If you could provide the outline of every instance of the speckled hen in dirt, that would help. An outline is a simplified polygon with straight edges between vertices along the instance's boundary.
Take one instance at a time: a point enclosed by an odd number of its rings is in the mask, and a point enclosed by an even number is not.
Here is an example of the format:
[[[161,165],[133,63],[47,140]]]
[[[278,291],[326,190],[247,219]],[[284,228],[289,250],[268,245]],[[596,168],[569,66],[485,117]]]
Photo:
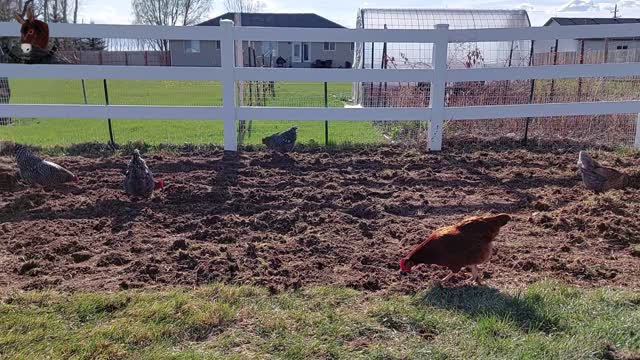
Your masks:
[[[210,282],[222,282],[265,285],[275,290],[315,284],[338,284],[374,291],[414,291],[447,274],[447,270],[436,266],[419,266],[410,276],[400,276],[398,261],[412,247],[422,241],[433,229],[457,222],[467,216],[492,212],[510,212],[514,220],[504,227],[494,244],[495,252],[490,262],[480,267],[486,283],[492,286],[515,285],[550,277],[585,286],[606,285],[636,287],[640,284],[640,258],[634,256],[640,237],[640,191],[633,187],[597,195],[585,190],[576,171],[577,150],[486,148],[460,150],[454,147],[439,154],[385,147],[373,150],[311,151],[282,155],[263,152],[246,152],[235,158],[223,158],[223,152],[146,155],[151,170],[166,181],[166,188],[147,201],[130,203],[120,187],[127,156],[96,159],[77,157],[56,158],[82,179],[79,190],[61,193],[21,187],[0,194],[0,286],[7,290],[54,287],[62,290],[152,287],[171,285],[193,286]],[[614,165],[630,174],[640,173],[639,156],[602,152],[593,154],[600,163]],[[453,278],[452,286],[462,282],[470,275],[465,270]],[[10,158],[0,158],[0,163],[11,164]]]

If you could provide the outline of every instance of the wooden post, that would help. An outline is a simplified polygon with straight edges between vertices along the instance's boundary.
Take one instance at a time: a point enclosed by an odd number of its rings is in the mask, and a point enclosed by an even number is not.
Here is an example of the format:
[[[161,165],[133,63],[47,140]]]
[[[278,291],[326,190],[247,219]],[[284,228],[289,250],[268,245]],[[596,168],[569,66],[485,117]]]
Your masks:
[[[531,117],[527,117],[525,121],[525,131],[524,135],[523,140],[524,145],[526,145],[528,141],[528,136],[529,128]],[[530,66],[534,66],[535,61],[534,60],[534,56],[535,52],[534,51],[535,42],[533,39],[531,42],[529,65]],[[528,103],[531,104],[534,99],[535,83],[535,79],[531,79],[530,86],[530,90],[529,99]]]
[[[374,83],[370,81],[369,103],[369,106],[373,106],[373,97]],[[375,44],[373,41],[371,44],[371,69],[374,69],[374,54]]]
[[[324,82],[324,104],[325,108],[328,108],[328,86],[327,82]],[[328,146],[329,142],[329,135],[328,126],[328,122],[329,121],[325,120],[325,146]]]
[[[558,53],[558,47],[559,41],[557,38],[555,41],[554,56],[553,61],[553,65],[557,65]],[[553,101],[555,89],[555,79],[552,79],[551,81],[550,92],[549,97],[551,101]]]
[[[82,79],[81,82],[82,87],[83,95],[84,104],[86,105],[88,104],[88,100],[85,81],[86,80]]]
[[[579,79],[578,77],[577,97],[577,101],[580,102],[581,100],[582,87],[582,83],[583,81],[581,77]],[[579,58],[579,64],[584,64],[584,40],[580,40],[581,42],[581,46]]]
[[[110,144],[115,150],[115,144],[112,126],[112,123],[111,118],[108,118],[108,126],[110,138]],[[107,81],[106,79],[103,79],[104,92],[105,96],[105,105],[109,106],[110,104],[108,92]]]
[[[223,37],[221,40],[221,65],[224,70],[224,77],[222,81],[223,103],[224,138],[224,151],[237,151],[236,116],[235,75],[234,43],[233,32],[234,23],[230,20],[220,20],[220,26],[223,32]]]
[[[252,106],[254,105],[253,98],[253,96],[252,81],[248,81],[248,85],[249,85],[248,89],[249,91],[248,96],[249,94],[249,99],[246,105]],[[252,54],[251,47],[248,47],[248,67],[252,67],[253,62],[252,59]],[[242,128],[242,120],[241,122],[241,130]],[[246,104],[243,104],[241,105],[245,105]]]
[[[440,151],[442,148],[443,128],[444,124],[445,100],[446,77],[447,65],[448,37],[449,24],[436,24],[435,28],[437,32],[437,37],[433,44],[433,53],[432,57],[434,73],[433,82],[432,80],[430,97],[431,119],[428,131],[428,150],[433,151]]]

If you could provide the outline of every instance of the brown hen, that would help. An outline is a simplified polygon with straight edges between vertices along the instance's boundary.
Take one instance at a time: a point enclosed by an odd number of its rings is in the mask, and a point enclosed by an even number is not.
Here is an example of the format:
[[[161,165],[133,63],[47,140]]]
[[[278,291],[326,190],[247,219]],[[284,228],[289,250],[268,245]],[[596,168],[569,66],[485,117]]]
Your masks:
[[[470,266],[473,274],[471,280],[480,283],[480,277],[477,265],[488,261],[492,252],[492,242],[498,234],[501,227],[508,223],[512,218],[506,214],[485,216],[477,216],[468,218],[455,225],[442,228],[435,231],[423,242],[416,247],[404,258],[400,262],[401,272],[411,272],[412,267],[419,264],[434,264],[448,267],[452,272],[440,281],[445,282],[466,266]]]

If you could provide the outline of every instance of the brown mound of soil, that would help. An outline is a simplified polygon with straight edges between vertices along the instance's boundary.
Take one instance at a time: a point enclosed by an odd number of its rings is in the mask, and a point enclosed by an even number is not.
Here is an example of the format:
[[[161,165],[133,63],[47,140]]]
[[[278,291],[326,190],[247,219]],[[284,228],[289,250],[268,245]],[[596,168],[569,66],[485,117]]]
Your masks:
[[[447,274],[445,268],[420,266],[411,276],[400,276],[398,262],[412,246],[422,241],[431,231],[474,214],[505,211],[515,216],[499,235],[491,262],[481,266],[487,283],[494,286],[522,284],[549,277],[584,286],[611,285],[633,287],[640,285],[639,258],[631,256],[630,244],[640,242],[640,191],[634,188],[596,196],[584,189],[576,172],[577,152],[539,152],[515,149],[452,151],[435,154],[386,147],[375,150],[295,153],[284,156],[261,152],[243,153],[235,159],[223,158],[222,152],[148,156],[148,164],[167,186],[150,201],[130,203],[120,189],[127,158],[90,159],[81,157],[55,158],[81,177],[80,191],[64,193],[25,188],[3,193],[0,210],[0,287],[7,289],[52,287],[65,290],[86,289],[110,289],[174,285],[190,286],[212,282],[222,282],[265,285],[272,289],[294,288],[311,284],[339,284],[365,290],[414,291]],[[628,173],[640,173],[640,158],[627,156],[618,159],[618,166]],[[614,164],[615,154],[600,153],[599,162]],[[454,278],[453,284],[463,282],[470,274],[464,272]]]

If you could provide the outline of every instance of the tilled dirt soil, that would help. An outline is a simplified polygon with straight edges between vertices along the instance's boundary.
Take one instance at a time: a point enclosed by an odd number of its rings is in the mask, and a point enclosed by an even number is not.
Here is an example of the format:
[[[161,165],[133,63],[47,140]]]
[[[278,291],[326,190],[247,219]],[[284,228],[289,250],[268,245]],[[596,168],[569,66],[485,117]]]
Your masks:
[[[147,155],[147,163],[167,187],[148,201],[131,203],[120,188],[127,157],[102,158],[64,157],[51,159],[75,172],[82,179],[79,187],[62,193],[22,187],[10,189],[10,182],[0,194],[0,287],[6,290],[52,288],[63,290],[107,290],[178,285],[193,286],[214,282],[264,285],[275,291],[313,284],[338,284],[365,290],[412,291],[429,286],[432,281],[445,276],[448,270],[435,266],[420,266],[410,275],[399,274],[398,260],[436,228],[457,222],[466,216],[492,212],[508,212],[515,219],[503,228],[496,241],[490,262],[481,266],[486,283],[491,286],[517,286],[548,277],[583,286],[612,286],[640,288],[640,259],[633,246],[640,243],[640,191],[636,188],[596,195],[584,189],[577,174],[577,150],[497,148],[451,149],[435,155],[412,149],[385,147],[373,150],[313,151],[282,155],[265,152],[245,152],[237,157],[225,157],[222,152]],[[594,156],[601,162],[633,174],[640,174],[640,157],[598,151]],[[470,275],[466,269],[450,281],[452,286],[464,283]],[[2,157],[3,170],[14,160]]]

